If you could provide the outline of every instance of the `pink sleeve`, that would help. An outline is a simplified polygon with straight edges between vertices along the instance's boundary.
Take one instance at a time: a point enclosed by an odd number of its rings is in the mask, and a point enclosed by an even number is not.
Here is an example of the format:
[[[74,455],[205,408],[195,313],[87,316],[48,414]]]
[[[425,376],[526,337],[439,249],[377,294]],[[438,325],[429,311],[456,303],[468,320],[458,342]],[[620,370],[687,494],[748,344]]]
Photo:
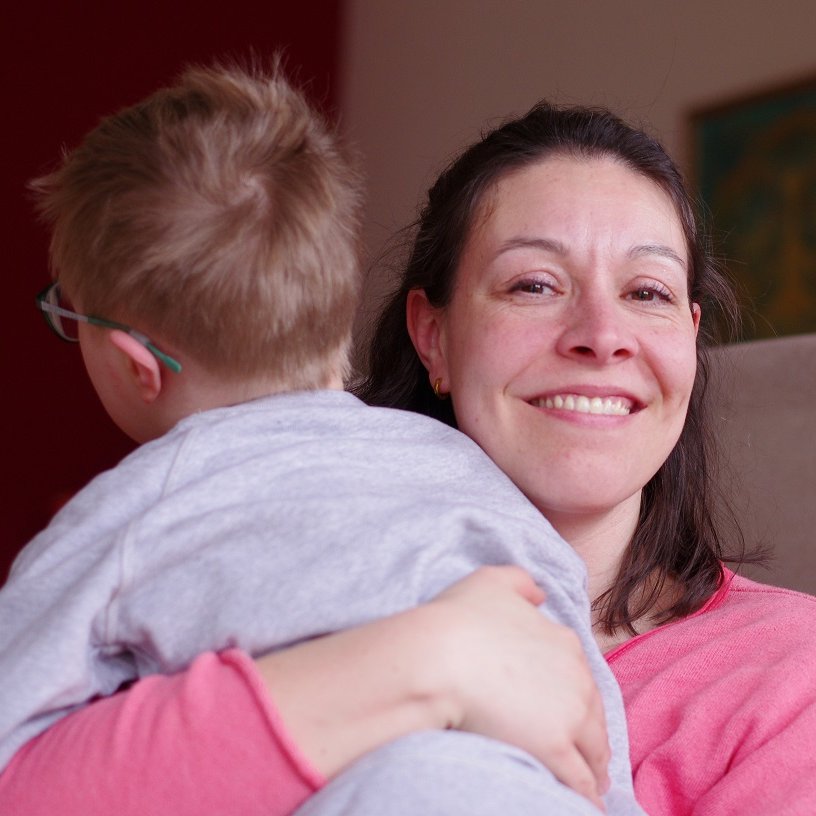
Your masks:
[[[205,816],[211,814],[282,816],[291,812],[325,782],[291,741],[252,660],[235,649],[219,654],[201,654],[185,672],[172,676],[151,676],[140,681],[129,690],[98,701],[66,717],[23,747],[0,777],[0,813],[51,816],[57,812],[63,816],[145,816]]]

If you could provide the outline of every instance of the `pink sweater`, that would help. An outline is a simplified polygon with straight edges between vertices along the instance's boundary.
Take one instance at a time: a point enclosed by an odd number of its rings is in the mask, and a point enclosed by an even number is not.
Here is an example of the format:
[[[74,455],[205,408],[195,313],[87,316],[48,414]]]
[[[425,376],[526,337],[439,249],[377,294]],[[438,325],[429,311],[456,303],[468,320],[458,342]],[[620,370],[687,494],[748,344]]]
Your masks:
[[[636,793],[650,815],[741,816],[816,814],[816,598],[753,583],[726,571],[726,582],[698,613],[635,638],[606,655],[623,689],[628,714]],[[99,816],[216,814],[284,816],[323,782],[292,744],[249,659],[238,652],[202,656],[182,675],[144,679],[128,692],[97,703],[66,718],[23,748],[0,778],[0,813],[22,816]]]
[[[635,787],[637,798],[649,814],[709,816],[774,816],[813,816],[816,812],[816,597],[755,583],[726,571],[724,585],[696,614],[636,637],[606,655],[622,688],[628,719]]]

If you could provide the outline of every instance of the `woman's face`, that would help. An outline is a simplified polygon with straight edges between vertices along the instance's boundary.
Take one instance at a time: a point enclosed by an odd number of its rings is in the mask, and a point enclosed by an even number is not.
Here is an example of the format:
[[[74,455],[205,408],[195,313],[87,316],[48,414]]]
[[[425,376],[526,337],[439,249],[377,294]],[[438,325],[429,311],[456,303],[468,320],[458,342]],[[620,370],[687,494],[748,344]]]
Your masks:
[[[611,159],[552,157],[501,179],[475,221],[460,261],[452,302],[437,314],[428,357],[431,379],[442,378],[442,390],[450,390],[459,427],[474,439],[558,528],[559,516],[605,512],[636,496],[668,456],[681,433],[695,376],[699,307],[688,302],[688,254],[681,223],[669,198],[655,183]]]

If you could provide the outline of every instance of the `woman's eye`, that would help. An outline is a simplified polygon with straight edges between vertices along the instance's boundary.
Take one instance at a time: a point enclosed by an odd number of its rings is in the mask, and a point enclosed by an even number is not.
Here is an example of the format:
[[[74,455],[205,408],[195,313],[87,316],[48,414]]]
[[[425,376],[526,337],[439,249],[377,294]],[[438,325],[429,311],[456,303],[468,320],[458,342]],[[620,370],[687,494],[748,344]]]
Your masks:
[[[634,299],[640,301],[652,301],[655,297],[655,291],[648,289],[637,289],[633,294]]]
[[[551,295],[555,290],[555,286],[549,282],[541,280],[523,280],[513,285],[511,291],[535,295]]]
[[[629,295],[630,299],[640,302],[652,302],[656,301],[669,302],[673,300],[671,292],[663,287],[657,286],[645,286],[634,289]]]

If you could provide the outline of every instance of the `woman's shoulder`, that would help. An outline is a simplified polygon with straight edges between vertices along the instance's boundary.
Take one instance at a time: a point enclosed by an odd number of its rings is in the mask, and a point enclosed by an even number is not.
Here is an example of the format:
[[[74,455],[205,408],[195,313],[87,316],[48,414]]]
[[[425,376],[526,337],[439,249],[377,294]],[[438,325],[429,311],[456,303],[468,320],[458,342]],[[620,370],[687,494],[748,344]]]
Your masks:
[[[723,589],[718,593],[720,597],[710,610],[726,616],[758,615],[764,618],[783,620],[789,618],[792,627],[811,633],[816,637],[816,627],[811,616],[816,615],[816,596],[791,589],[758,582],[732,572],[724,567]]]
[[[607,654],[607,659],[617,673],[626,667],[635,674],[649,670],[646,665],[662,659],[674,660],[680,655],[693,655],[710,666],[719,665],[721,669],[731,662],[743,663],[749,657],[754,664],[766,663],[771,669],[776,656],[793,650],[816,657],[816,596],[780,587],[759,583],[737,574],[724,567],[722,585],[701,608],[687,617],[663,625],[633,638]],[[812,662],[816,674],[816,658]]]

